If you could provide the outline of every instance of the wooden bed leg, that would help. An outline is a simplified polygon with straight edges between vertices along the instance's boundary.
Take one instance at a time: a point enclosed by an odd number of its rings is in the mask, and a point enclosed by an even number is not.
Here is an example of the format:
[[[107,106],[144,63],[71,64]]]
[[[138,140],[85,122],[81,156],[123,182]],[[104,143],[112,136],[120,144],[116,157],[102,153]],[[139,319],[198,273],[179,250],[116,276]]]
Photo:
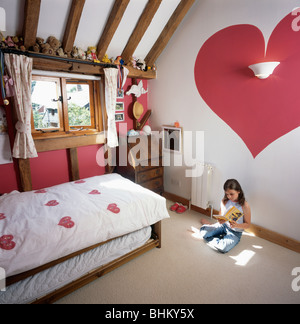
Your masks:
[[[159,222],[153,225],[153,230],[155,234],[156,234],[159,241],[159,246],[158,244],[157,248],[161,248],[162,247],[161,234],[161,222]]]

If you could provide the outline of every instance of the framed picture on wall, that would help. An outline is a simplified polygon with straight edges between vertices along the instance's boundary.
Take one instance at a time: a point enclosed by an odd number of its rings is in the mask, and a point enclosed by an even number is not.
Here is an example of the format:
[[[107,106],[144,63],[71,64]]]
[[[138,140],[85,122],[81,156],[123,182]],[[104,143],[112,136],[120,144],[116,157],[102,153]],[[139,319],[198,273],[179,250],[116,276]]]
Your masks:
[[[182,153],[182,128],[180,128],[169,126],[163,126],[163,150],[166,151],[177,153]]]
[[[116,112],[124,111],[124,103],[122,102],[117,102],[116,105]]]
[[[117,92],[117,99],[123,99],[124,97],[124,90],[122,89],[118,89]]]
[[[124,112],[122,113],[116,113],[115,116],[115,121],[118,122],[124,122],[125,120],[125,116]]]

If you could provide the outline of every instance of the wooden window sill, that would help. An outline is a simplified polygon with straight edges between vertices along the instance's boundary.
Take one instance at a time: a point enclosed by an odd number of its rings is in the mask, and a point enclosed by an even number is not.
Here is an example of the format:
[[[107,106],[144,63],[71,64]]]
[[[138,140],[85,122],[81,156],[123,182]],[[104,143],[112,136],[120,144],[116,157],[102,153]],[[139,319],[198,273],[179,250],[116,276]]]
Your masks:
[[[42,152],[59,150],[72,148],[76,147],[94,145],[98,145],[105,144],[106,140],[104,132],[99,132],[89,130],[91,131],[73,131],[67,134],[65,133],[35,134],[34,133],[33,138],[35,143],[36,149],[38,153]]]

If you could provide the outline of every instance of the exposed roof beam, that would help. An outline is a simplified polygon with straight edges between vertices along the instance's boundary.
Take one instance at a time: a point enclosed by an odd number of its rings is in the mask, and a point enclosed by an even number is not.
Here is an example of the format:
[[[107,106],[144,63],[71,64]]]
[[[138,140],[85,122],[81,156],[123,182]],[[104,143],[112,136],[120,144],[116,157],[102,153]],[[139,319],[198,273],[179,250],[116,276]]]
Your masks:
[[[163,0],[149,0],[147,5],[144,10],[126,46],[121,56],[123,60],[127,63],[130,58],[133,54],[148,28],[152,21],[162,1]]]
[[[73,0],[68,20],[66,27],[62,45],[65,52],[71,52],[74,45],[74,44],[78,28],[83,10],[85,3],[86,0]]]
[[[97,48],[98,58],[101,60],[104,56],[105,55],[111,41],[119,25],[127,7],[130,1],[131,0],[115,0],[115,2],[107,22]]]
[[[182,21],[185,16],[196,0],[181,0],[181,1],[171,17],[169,21],[156,42],[150,51],[145,59],[147,66],[153,66],[153,65],[167,45],[169,41]]]
[[[30,48],[32,46],[36,43],[37,32],[39,20],[40,12],[41,0],[26,0],[25,5],[25,15],[23,29],[24,45],[26,48]]]

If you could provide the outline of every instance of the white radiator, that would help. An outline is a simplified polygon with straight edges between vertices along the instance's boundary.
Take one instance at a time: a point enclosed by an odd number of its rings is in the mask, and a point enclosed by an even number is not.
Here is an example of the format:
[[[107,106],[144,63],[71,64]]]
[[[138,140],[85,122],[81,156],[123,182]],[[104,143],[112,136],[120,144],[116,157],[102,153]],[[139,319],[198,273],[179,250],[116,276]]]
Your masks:
[[[202,162],[197,162],[195,168],[195,173],[197,176],[192,178],[192,194],[191,201],[192,205],[199,207],[203,209],[207,209],[211,202],[212,188],[213,166]]]

